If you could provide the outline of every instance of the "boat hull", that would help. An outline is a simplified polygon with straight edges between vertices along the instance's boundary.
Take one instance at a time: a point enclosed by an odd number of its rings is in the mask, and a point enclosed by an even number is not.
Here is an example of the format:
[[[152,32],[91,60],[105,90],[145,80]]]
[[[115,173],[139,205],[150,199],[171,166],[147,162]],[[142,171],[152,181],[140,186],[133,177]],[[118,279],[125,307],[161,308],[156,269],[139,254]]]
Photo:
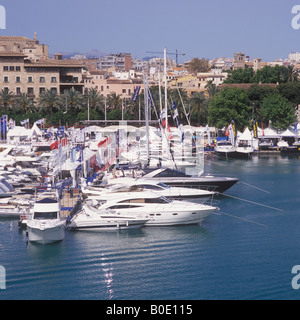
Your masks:
[[[137,229],[142,227],[148,220],[143,219],[139,220],[112,220],[100,221],[96,219],[95,220],[85,221],[72,221],[69,227],[71,230],[86,231],[94,232],[105,231],[125,230],[132,229]]]
[[[28,238],[30,242],[33,242],[41,244],[48,244],[57,242],[62,241],[65,237],[65,226],[64,224],[60,224],[54,227],[48,228],[41,228],[36,226],[32,226],[29,224],[27,224]]]
[[[191,188],[200,189],[222,193],[229,189],[240,180],[236,179],[238,178],[222,178],[214,177],[206,176],[208,177],[203,177],[192,179],[187,179],[183,180],[177,179],[161,179],[161,181],[170,186],[178,187]]]

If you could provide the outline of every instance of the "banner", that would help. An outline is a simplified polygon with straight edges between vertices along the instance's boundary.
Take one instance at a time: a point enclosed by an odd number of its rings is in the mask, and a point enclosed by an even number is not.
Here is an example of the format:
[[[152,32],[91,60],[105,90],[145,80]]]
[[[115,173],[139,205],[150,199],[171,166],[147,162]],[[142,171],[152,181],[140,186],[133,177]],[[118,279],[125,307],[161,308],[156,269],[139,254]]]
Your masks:
[[[132,100],[134,102],[136,102],[137,98],[138,98],[141,87],[142,86],[137,86],[135,89]]]
[[[254,138],[256,138],[257,140],[258,136],[258,125],[257,121],[254,120],[253,123],[253,134]]]

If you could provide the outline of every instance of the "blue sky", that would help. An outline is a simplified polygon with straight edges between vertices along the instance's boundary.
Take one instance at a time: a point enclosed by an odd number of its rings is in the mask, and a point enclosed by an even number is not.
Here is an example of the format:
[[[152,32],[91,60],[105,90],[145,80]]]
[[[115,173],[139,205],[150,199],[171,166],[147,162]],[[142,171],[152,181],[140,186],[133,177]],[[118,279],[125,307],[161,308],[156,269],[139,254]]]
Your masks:
[[[41,43],[48,44],[50,53],[67,52],[73,51],[86,52],[92,49],[97,49],[105,53],[131,52],[133,57],[141,58],[149,55],[146,51],[162,51],[165,46],[169,52],[178,51],[187,55],[179,60],[186,60],[196,57],[200,58],[233,57],[234,52],[243,52],[251,58],[259,57],[264,61],[287,57],[291,51],[300,51],[300,30],[294,30],[291,25],[291,21],[294,16],[291,11],[294,5],[300,5],[300,0],[180,0],[87,0],[83,1],[75,0],[0,0],[0,4],[6,8],[6,30],[0,30],[0,35],[33,37],[35,31]]]

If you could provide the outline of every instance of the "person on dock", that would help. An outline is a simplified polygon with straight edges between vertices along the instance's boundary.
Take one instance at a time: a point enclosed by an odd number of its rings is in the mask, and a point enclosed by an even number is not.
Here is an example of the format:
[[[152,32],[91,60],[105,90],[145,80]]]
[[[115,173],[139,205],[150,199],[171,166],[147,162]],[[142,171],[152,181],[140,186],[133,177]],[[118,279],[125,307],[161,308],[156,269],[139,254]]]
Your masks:
[[[73,198],[73,187],[71,186],[70,185],[69,190],[70,198]]]

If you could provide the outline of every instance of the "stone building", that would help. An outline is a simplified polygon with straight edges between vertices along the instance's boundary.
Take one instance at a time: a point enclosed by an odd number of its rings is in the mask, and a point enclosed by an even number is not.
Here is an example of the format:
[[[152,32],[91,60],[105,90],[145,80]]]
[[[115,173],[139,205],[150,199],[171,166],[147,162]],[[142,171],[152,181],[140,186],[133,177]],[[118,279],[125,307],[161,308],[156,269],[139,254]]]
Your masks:
[[[30,60],[25,54],[17,52],[0,52],[0,88],[13,93],[15,96],[24,93],[31,97],[37,97],[48,89],[55,91],[59,94],[63,93],[67,89],[73,88],[79,92],[83,93],[82,65],[78,62],[69,60]]]

